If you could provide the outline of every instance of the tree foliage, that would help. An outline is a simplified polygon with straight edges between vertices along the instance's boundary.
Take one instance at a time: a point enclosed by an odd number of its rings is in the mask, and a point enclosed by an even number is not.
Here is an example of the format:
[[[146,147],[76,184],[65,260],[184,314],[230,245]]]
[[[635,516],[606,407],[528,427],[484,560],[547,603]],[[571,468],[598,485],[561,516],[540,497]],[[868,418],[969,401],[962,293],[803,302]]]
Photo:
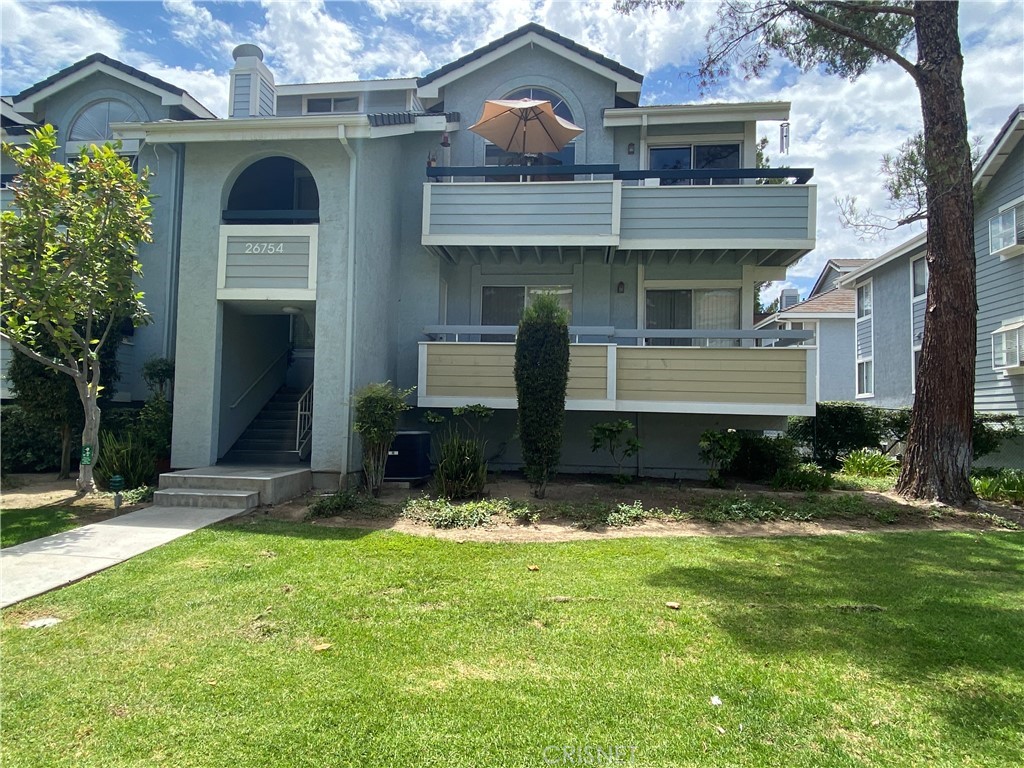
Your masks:
[[[522,447],[525,474],[537,498],[544,498],[547,482],[554,474],[560,460],[569,365],[568,315],[553,296],[542,293],[525,310],[518,329],[515,352],[514,375],[517,393],[519,434]]]
[[[52,159],[58,143],[55,129],[48,125],[31,132],[31,141],[25,146],[3,145],[3,150],[19,168],[13,184],[15,208],[3,211],[1,221],[4,250],[0,279],[2,334],[18,352],[72,378],[82,405],[84,420],[82,446],[90,448],[95,462],[99,457],[98,435],[100,420],[99,395],[103,385],[102,348],[115,339],[124,320],[140,325],[149,319],[133,280],[142,273],[136,246],[152,239],[147,183],[111,145],[89,147],[73,163],[61,164]],[[81,491],[93,490],[92,464],[82,464],[78,483]]]

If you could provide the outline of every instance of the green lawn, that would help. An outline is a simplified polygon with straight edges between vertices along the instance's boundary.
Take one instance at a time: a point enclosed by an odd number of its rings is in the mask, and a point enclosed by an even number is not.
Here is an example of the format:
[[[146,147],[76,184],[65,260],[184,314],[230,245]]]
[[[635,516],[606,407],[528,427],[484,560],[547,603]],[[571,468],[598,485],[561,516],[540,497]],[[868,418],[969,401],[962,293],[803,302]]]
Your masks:
[[[68,508],[41,507],[26,509],[8,509],[0,510],[0,548],[5,548],[28,541],[72,529],[82,524],[72,509]]]
[[[206,529],[109,571],[4,612],[3,642],[3,766],[462,766],[466,767],[572,765],[560,747],[634,748],[633,766],[715,765],[796,766],[1020,766],[1024,761],[1024,538],[1018,533],[914,533],[788,538],[624,539],[563,544],[470,544],[395,534],[262,522]],[[42,615],[56,615],[65,621],[47,630],[20,629],[21,620]]]

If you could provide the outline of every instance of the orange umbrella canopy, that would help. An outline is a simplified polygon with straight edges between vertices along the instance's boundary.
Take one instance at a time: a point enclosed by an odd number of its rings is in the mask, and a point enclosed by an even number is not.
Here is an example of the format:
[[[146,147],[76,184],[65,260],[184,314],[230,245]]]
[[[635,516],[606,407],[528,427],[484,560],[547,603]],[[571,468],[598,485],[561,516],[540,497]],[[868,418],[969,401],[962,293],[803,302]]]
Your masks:
[[[479,121],[468,128],[506,151],[524,154],[532,154],[559,151],[575,137],[583,132],[582,128],[556,115],[550,101],[523,99],[519,100],[485,100],[483,113]]]

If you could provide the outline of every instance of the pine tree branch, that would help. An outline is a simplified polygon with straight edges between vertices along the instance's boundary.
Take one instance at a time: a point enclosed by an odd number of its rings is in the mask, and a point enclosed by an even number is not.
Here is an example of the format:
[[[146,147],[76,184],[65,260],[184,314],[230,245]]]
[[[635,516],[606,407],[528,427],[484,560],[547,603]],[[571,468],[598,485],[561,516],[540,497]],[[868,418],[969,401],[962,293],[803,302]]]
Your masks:
[[[817,4],[860,13],[870,13],[875,14],[882,13],[902,15],[911,17],[915,16],[912,8],[894,5],[877,5],[869,3],[859,3],[847,2],[843,0],[817,0]]]
[[[787,8],[808,21],[821,27],[862,44],[867,48],[897,64],[911,75],[916,84],[920,85],[920,76],[916,66],[896,51],[878,43],[868,36],[813,11],[808,7],[796,2],[788,2]]]

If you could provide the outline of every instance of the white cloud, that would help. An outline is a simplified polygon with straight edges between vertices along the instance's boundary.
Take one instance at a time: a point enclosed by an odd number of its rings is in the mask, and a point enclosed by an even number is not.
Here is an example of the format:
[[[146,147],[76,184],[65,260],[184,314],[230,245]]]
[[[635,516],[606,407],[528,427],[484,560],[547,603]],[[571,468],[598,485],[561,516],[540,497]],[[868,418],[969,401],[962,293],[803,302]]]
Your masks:
[[[163,7],[169,14],[168,19],[172,35],[180,42],[205,53],[211,53],[215,56],[229,53],[232,47],[233,30],[228,24],[215,18],[209,9],[198,5],[192,0],[164,0]]]

